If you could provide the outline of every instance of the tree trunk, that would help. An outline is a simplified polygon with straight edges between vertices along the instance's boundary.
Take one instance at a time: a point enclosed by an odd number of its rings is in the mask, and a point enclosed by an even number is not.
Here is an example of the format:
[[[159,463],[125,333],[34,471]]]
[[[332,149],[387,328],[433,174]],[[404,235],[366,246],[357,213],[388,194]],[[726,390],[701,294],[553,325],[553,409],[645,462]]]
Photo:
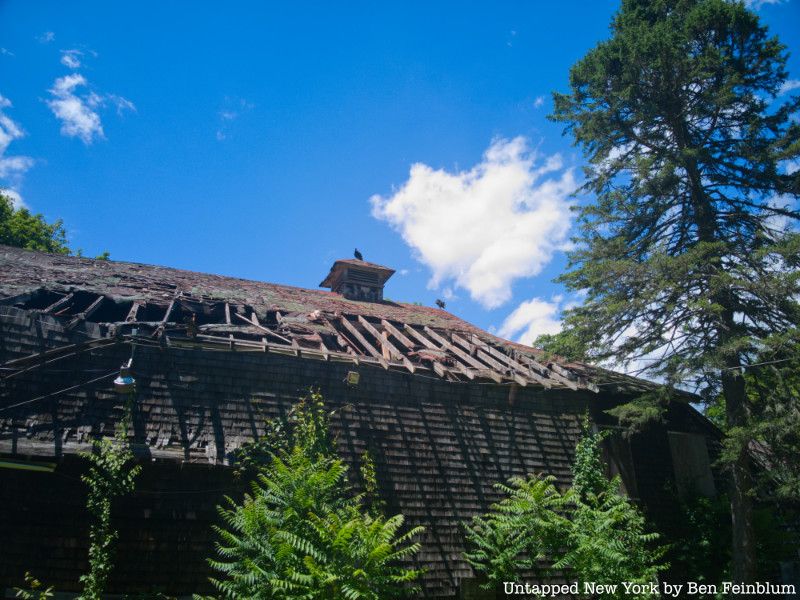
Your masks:
[[[752,515],[752,496],[753,482],[750,457],[747,446],[741,448],[736,460],[731,466],[730,496],[732,524],[732,581],[739,583],[753,583],[755,576],[755,545]],[[736,368],[723,371],[722,383],[726,406],[726,418],[729,427],[741,427],[747,425],[746,395],[744,378]]]

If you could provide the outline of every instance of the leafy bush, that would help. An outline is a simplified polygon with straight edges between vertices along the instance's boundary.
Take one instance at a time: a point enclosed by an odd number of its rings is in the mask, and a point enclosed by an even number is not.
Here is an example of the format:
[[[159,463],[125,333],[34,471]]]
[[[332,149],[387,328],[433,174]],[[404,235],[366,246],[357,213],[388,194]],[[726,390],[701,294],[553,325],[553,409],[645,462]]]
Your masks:
[[[498,484],[498,488],[506,493],[506,498],[493,505],[489,514],[475,518],[466,529],[467,542],[471,549],[464,557],[487,581],[484,587],[494,590],[503,581],[519,581],[532,573],[539,578],[556,577],[566,570],[579,580],[612,584],[624,581],[645,584],[655,581],[658,573],[667,567],[662,562],[665,550],[654,546],[659,534],[646,532],[645,520],[638,508],[626,497],[619,494],[620,482],[618,476],[609,480],[604,473],[600,447],[604,435],[591,433],[586,421],[583,436],[576,448],[576,457],[573,469],[573,487],[562,494],[553,486],[554,477],[512,478],[508,485]],[[605,596],[611,598],[637,598],[619,586],[617,595]],[[546,560],[553,562],[547,567]]]
[[[216,546],[220,558],[209,562],[222,577],[211,581],[225,599],[320,599],[377,600],[401,597],[408,593],[422,571],[401,566],[399,562],[416,554],[421,546],[411,540],[423,531],[419,526],[401,534],[404,521],[402,514],[388,517],[364,507],[363,496],[352,494],[347,484],[347,467],[332,449],[327,424],[328,419],[319,394],[313,393],[293,409],[287,426],[269,429],[273,437],[253,446],[258,452],[267,451],[270,456],[252,483],[252,490],[240,503],[228,498],[228,506],[219,509],[224,525],[215,529],[221,539]]]
[[[503,582],[518,580],[521,573],[534,572],[541,576],[547,573],[541,567],[541,561],[552,557],[552,548],[557,548],[568,530],[569,522],[558,513],[564,505],[564,498],[553,484],[554,477],[531,478],[512,478],[507,485],[500,483],[495,486],[506,494],[506,498],[493,506],[491,512],[483,516],[475,517],[466,529],[468,541],[474,549],[464,555],[468,563],[486,575],[488,582],[486,587],[494,588]]]

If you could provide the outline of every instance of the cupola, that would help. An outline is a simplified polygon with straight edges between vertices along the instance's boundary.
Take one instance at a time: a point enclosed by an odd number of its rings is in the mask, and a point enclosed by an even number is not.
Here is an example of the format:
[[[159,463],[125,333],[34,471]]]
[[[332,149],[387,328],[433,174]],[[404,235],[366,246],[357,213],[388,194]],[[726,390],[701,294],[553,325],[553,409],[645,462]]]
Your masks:
[[[342,259],[335,262],[326,278],[320,283],[320,287],[326,287],[348,299],[370,302],[381,302],[383,298],[383,290],[385,282],[395,273],[394,269],[357,259]]]

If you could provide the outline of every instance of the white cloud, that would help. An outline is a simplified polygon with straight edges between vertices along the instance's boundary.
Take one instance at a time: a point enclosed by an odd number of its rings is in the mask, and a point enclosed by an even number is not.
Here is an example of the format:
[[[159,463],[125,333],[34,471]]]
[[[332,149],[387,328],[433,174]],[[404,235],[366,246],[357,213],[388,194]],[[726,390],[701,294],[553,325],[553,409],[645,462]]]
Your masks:
[[[6,48],[2,47],[0,47],[0,55],[8,56],[13,57],[16,55]]]
[[[118,115],[127,110],[135,110],[134,104],[125,98],[112,94],[100,95],[92,91],[81,91],[81,88],[88,88],[88,83],[83,75],[76,73],[56,79],[49,93],[54,97],[46,102],[53,113],[61,122],[61,133],[68,137],[79,137],[86,145],[90,144],[96,139],[101,139],[105,137],[101,120],[98,110],[110,103],[116,107]]]
[[[779,95],[785,94],[796,89],[800,88],[800,80],[786,80],[782,85],[779,90]]]
[[[561,311],[559,305],[562,299],[557,297],[553,302],[548,302],[538,297],[521,303],[504,321],[498,331],[498,335],[507,339],[514,339],[518,342],[529,346],[540,334],[554,334],[560,332],[562,327],[559,316]]]
[[[12,205],[15,209],[24,208],[28,208],[21,196],[16,190],[9,188],[0,188],[0,193],[5,196],[11,199]]]
[[[55,38],[55,33],[51,31],[47,31],[36,37],[36,40],[41,43],[46,44],[52,42]]]
[[[62,55],[60,61],[63,65],[67,67],[72,69],[76,69],[81,67],[81,57],[84,53],[79,50],[75,49],[70,49],[68,50],[61,50]]]
[[[800,159],[789,161],[784,161],[784,165],[785,169],[787,175],[790,175],[800,170]]]
[[[373,217],[386,221],[398,231],[417,256],[433,273],[428,287],[437,288],[444,282],[467,289],[471,297],[487,308],[494,308],[511,299],[511,285],[515,279],[537,275],[551,259],[554,252],[565,246],[571,220],[568,197],[577,186],[572,169],[564,169],[559,154],[541,159],[530,150],[524,137],[495,140],[486,151],[481,162],[469,170],[453,173],[419,163],[412,166],[408,180],[389,197],[375,195],[370,199]]]
[[[545,97],[543,96],[538,96],[534,101],[533,106],[534,104],[534,108],[539,108],[543,106],[545,102]]]
[[[12,142],[25,136],[24,132],[20,125],[8,116],[5,111],[13,106],[11,101],[0,95],[0,178],[6,182],[7,194],[10,188],[19,200],[19,193],[13,190],[20,186],[24,173],[32,167],[34,163],[32,158],[25,156],[13,156],[7,155],[7,150]]]
[[[93,109],[99,106],[99,96],[93,93],[83,94],[76,93],[78,88],[87,86],[86,78],[79,74],[73,74],[56,79],[52,88],[49,90],[54,99],[48,100],[47,103],[54,115],[62,122],[61,133],[68,137],[78,137],[87,145],[92,143],[95,138],[104,138],[104,132],[99,114]]]

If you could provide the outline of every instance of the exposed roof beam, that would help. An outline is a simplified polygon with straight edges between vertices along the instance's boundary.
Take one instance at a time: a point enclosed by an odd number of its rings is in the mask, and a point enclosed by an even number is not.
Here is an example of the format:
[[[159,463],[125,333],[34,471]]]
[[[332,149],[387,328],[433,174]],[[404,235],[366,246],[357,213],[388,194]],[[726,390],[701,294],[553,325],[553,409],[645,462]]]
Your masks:
[[[383,357],[381,353],[371,344],[365,338],[354,325],[350,323],[346,316],[342,315],[339,320],[342,324],[371,355],[378,360],[385,369],[390,368],[387,362]]]
[[[104,296],[100,295],[83,311],[74,316],[65,327],[66,331],[73,328],[80,322],[88,318],[97,310],[104,300]]]
[[[409,372],[414,373],[415,369],[414,366],[408,358],[403,354],[388,340],[388,336],[384,333],[382,334],[370,323],[362,316],[358,314],[358,319],[361,324],[381,345],[382,349],[386,349],[391,357],[401,361]]]
[[[137,320],[137,316],[138,312],[142,305],[139,301],[134,301],[131,307],[125,320],[127,322],[133,322]]]
[[[428,326],[424,326],[424,331],[435,341],[472,367],[480,371],[499,384],[502,380],[502,376],[478,361],[457,347],[445,338],[440,335]]]
[[[507,365],[502,364],[479,347],[474,346],[453,332],[452,337],[453,341],[459,344],[466,349],[470,351],[474,350],[476,355],[482,360],[502,373],[509,372],[514,380],[522,386],[527,386],[529,382],[527,378],[519,373],[514,369]]]
[[[439,350],[434,344],[408,324],[404,323],[404,330],[417,340],[424,346],[430,349]],[[440,362],[433,359],[429,359],[432,365],[433,370],[441,377],[445,378],[449,369],[440,363]],[[474,378],[474,375],[466,374],[470,379]]]
[[[552,388],[552,382],[546,378],[535,372],[530,368],[520,363],[481,340],[474,333],[471,340],[480,348],[492,356],[508,365],[513,370],[517,370],[536,382],[548,389]]]
[[[291,345],[291,340],[287,338],[276,333],[270,329],[261,325],[255,312],[255,310],[252,314],[252,319],[249,319],[242,315],[238,313],[234,312],[234,316],[254,326],[260,330],[278,339],[279,339],[287,344]]]
[[[73,292],[68,294],[53,303],[42,311],[44,313],[51,313],[71,301],[74,296]]]
[[[381,323],[383,328],[393,336],[402,344],[408,349],[412,351],[416,348],[415,344],[410,340],[401,332],[388,321],[382,318]]]

